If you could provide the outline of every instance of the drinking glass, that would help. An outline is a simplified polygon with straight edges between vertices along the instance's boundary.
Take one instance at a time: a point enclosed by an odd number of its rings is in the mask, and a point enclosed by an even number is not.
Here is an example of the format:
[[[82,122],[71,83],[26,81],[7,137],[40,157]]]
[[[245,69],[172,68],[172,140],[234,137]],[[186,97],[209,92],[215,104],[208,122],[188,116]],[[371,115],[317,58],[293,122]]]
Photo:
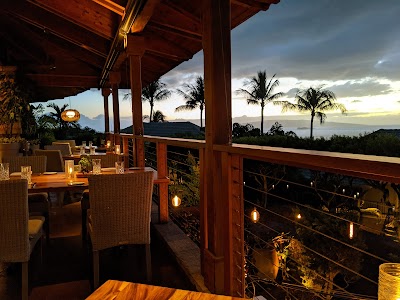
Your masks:
[[[9,174],[9,163],[0,163],[0,180],[8,180],[10,179]]]
[[[92,147],[93,146],[93,142],[91,141],[89,141],[89,147]]]
[[[21,166],[21,179],[27,179],[29,185],[30,184],[32,183],[31,178],[32,171],[31,170],[31,166]]]
[[[116,163],[115,161],[116,174],[124,174],[124,162],[121,162],[117,161]]]
[[[100,174],[101,174],[101,159],[92,159],[93,174],[97,175]]]
[[[86,141],[82,141],[82,146],[85,147],[86,147]]]
[[[80,155],[84,155],[85,153],[85,146],[82,145],[80,148]]]
[[[90,151],[89,154],[91,155],[95,155],[95,147],[93,146],[89,146]]]

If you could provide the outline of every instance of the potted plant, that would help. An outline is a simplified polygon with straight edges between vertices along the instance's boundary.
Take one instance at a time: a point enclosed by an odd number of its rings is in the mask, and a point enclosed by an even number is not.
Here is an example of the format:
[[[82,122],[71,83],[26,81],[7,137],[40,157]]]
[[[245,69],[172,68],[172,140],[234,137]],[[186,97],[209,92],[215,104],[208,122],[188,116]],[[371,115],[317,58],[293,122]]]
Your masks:
[[[90,157],[88,156],[84,156],[80,159],[79,164],[81,167],[82,174],[83,173],[89,173],[92,168],[92,162]]]
[[[14,75],[9,72],[1,72],[0,75],[0,134],[7,137],[17,136],[21,134],[20,120],[30,109],[29,100],[31,96],[28,85],[22,84],[18,84]]]

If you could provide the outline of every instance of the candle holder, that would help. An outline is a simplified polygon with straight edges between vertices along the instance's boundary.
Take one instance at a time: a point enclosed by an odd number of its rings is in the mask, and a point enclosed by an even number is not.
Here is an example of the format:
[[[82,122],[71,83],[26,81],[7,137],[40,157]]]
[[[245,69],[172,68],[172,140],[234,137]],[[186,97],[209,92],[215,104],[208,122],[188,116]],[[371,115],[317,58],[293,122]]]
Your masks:
[[[74,161],[72,160],[65,160],[65,173],[67,180],[72,181],[73,181],[74,177]]]
[[[121,153],[121,149],[120,145],[115,145],[115,154],[116,154],[120,155]]]

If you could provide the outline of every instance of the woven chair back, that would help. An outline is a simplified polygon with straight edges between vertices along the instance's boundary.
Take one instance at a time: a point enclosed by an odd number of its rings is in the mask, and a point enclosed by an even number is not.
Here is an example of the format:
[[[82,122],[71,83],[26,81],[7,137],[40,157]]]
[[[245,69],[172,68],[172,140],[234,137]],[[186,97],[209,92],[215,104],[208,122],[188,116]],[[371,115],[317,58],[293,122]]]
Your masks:
[[[111,167],[115,167],[115,162],[120,161],[122,160],[122,156],[117,154],[112,153],[108,153],[105,155],[90,155],[90,158],[93,159],[101,159],[101,167],[106,168]]]
[[[25,262],[29,260],[30,254],[30,250],[28,224],[28,185],[26,180],[17,179],[15,180],[0,181],[0,261],[9,262]]]
[[[7,157],[3,159],[4,162],[9,163],[9,169],[11,173],[14,172],[21,172],[21,166],[31,166],[32,173],[42,173],[46,172],[46,168],[47,158],[46,156],[19,156],[17,157]]]
[[[93,250],[100,250],[120,245],[129,244],[150,244],[150,233],[151,207],[153,184],[153,171],[147,171],[149,172],[101,175],[93,175],[89,177],[90,202],[91,236]]]
[[[58,143],[54,142],[52,145],[48,145],[44,146],[44,149],[47,150],[60,150],[62,155],[63,156],[67,156],[72,155],[72,153],[71,148],[69,143]]]
[[[64,172],[64,165],[62,157],[61,152],[60,150],[43,150],[37,149],[39,150],[34,150],[34,155],[37,156],[45,156],[47,157],[46,170],[48,172]]]

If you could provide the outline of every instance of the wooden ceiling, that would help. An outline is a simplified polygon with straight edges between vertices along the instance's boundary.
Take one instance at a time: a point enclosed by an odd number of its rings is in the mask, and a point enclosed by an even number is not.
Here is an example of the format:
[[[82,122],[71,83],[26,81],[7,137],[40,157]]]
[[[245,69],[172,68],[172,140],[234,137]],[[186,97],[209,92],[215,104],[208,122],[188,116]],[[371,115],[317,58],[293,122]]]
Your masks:
[[[1,0],[0,9],[0,66],[17,66],[19,71],[32,80],[37,87],[38,93],[34,101],[45,101],[75,95],[87,89],[100,87],[101,76],[106,62],[129,0]],[[131,32],[144,35],[146,43],[146,51],[142,59],[142,78],[144,86],[157,79],[184,61],[189,60],[196,53],[202,49],[201,16],[202,1],[174,0],[147,0],[132,24]],[[232,29],[261,10],[267,10],[271,4],[279,3],[279,0],[231,0]],[[128,65],[122,50],[113,67],[121,72],[121,88],[129,87],[127,76],[129,74]]]

